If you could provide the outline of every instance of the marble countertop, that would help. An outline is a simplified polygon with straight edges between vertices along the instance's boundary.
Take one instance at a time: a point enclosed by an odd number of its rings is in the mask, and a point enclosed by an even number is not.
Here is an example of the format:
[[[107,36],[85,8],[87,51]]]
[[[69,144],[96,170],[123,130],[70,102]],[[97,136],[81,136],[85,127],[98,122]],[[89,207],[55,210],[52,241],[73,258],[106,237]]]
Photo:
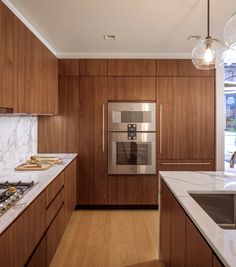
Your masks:
[[[72,160],[76,158],[77,154],[38,154],[40,155],[57,156],[61,158],[63,163],[54,165],[48,170],[44,171],[14,171],[14,168],[5,170],[0,172],[0,182],[4,182],[6,181],[13,182],[21,180],[24,181],[34,181],[35,185],[12,207],[3,214],[0,218],[0,234],[24,211],[32,202],[63,170]]]
[[[191,218],[195,225],[221,260],[224,265],[228,267],[236,267],[236,230],[225,230],[219,227],[197,203],[189,194],[189,192],[194,193],[206,192],[213,193],[236,193],[236,173],[216,172],[177,172],[161,171],[160,175],[188,215]]]

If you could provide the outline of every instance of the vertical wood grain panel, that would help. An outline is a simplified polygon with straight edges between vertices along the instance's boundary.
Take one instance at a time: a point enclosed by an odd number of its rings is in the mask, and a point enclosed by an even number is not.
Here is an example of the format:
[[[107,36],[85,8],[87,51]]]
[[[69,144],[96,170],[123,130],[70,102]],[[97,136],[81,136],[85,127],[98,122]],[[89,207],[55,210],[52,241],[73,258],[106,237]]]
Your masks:
[[[79,62],[80,67],[79,68],[79,75],[82,76],[107,76],[107,60],[103,59],[80,59]]]
[[[156,74],[156,61],[151,59],[112,59],[108,60],[108,76],[135,76],[139,77],[144,76],[155,76]]]
[[[186,220],[186,267],[197,267],[212,266],[212,251],[204,239],[198,231],[188,217]]]
[[[79,136],[80,140],[79,147],[79,157],[81,163],[79,169],[79,189],[78,196],[80,204],[107,204],[107,142],[103,145],[105,145],[104,153],[102,142],[103,137],[102,127],[103,121],[102,117],[103,103],[105,108],[105,114],[104,121],[105,125],[104,134],[104,140],[107,140],[107,118],[106,114],[107,108],[107,82],[106,77],[80,77],[80,132]]]
[[[162,105],[162,126],[158,120],[158,124],[162,131],[162,153],[158,155],[158,159],[185,159],[190,160],[211,159],[215,159],[215,94],[214,77],[208,77],[161,77],[157,79],[157,103]]]
[[[79,76],[79,59],[59,59],[59,76]]]
[[[55,153],[77,153],[79,145],[79,81],[79,77],[59,77],[59,114],[56,116],[39,116],[38,123],[38,152]]]
[[[0,58],[0,107],[13,108],[13,19],[14,21],[13,15],[9,9],[4,5],[2,1],[0,1]]]
[[[108,192],[109,196],[109,204],[118,205],[158,205],[158,185],[156,176],[134,175],[129,176],[125,175],[117,175],[108,177],[109,181],[109,188]]]
[[[158,59],[156,62],[156,76],[166,76],[192,77],[196,76],[194,77],[214,76],[215,74],[214,70],[199,70],[195,67],[190,59]]]
[[[155,83],[155,78],[153,77],[108,77],[108,100],[130,101],[149,101],[156,100]]]

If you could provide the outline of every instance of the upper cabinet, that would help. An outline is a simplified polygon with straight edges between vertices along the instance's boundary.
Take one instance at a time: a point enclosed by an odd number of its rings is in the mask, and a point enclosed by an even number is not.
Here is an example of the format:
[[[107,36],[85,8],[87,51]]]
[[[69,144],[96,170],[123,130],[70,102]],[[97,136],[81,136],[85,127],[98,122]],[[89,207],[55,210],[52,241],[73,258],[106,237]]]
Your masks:
[[[31,32],[17,17],[14,17],[14,95],[14,112],[19,113],[48,114],[56,114],[58,109],[57,105],[58,101],[58,72],[57,59]]]
[[[60,59],[59,62],[59,76],[107,76],[107,60],[105,59]]]
[[[214,70],[200,70],[196,69],[191,60],[187,59],[158,59],[156,65],[156,76],[166,76],[164,77],[173,76],[192,77],[197,76],[195,77],[203,76],[207,76],[207,77],[216,75]]]
[[[58,60],[14,14],[0,1],[0,36],[1,40],[0,47],[0,107],[7,108],[13,108],[13,113],[42,114],[56,114],[58,107]]]
[[[155,76],[156,74],[156,60],[144,59],[110,59],[112,60],[108,60],[108,76],[135,76],[139,77],[144,76]]]
[[[0,1],[0,41],[1,39],[0,46],[0,107],[7,108],[13,108],[13,21],[14,17],[10,10]]]
[[[214,77],[161,77],[157,79],[157,102],[159,111],[158,112],[158,126],[160,130],[159,139],[160,137],[158,159],[187,160],[193,160],[214,159],[215,155],[215,96]]]

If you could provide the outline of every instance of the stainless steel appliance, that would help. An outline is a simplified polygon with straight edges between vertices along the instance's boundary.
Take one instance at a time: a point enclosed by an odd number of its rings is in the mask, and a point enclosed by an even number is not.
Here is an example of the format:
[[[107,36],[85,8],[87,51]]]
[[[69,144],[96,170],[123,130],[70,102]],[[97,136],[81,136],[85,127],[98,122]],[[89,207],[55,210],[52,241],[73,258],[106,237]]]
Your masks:
[[[25,193],[34,185],[34,181],[26,182],[19,181],[17,182],[9,182],[7,181],[3,183],[0,183],[0,216],[4,213],[11,207],[21,198],[22,198]]]
[[[128,131],[127,124],[136,124],[136,131],[142,131],[146,132],[151,131],[156,132],[156,103],[146,103],[122,102],[124,103],[117,102],[113,102],[108,104],[108,131]]]
[[[156,103],[123,103],[113,102],[108,104],[108,174],[156,174]]]

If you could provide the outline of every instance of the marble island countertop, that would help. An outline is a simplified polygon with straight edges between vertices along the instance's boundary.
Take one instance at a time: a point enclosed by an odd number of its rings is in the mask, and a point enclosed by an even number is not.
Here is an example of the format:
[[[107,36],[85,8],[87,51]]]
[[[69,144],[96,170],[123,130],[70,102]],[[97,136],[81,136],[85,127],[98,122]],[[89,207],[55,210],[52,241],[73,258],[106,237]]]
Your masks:
[[[27,182],[34,181],[34,186],[13,206],[3,214],[0,218],[0,234],[25,210],[33,201],[65,168],[70,162],[76,158],[77,154],[39,154],[37,155],[50,156],[57,156],[62,159],[62,163],[54,165],[50,169],[43,171],[14,171],[14,167],[0,172],[0,182],[7,182],[5,181],[14,182],[19,181],[19,180]]]
[[[236,194],[236,173],[212,172],[177,172],[161,171],[160,175],[166,183],[173,194],[179,202],[185,211],[208,242],[209,244],[221,260],[224,265],[228,267],[236,267],[236,230],[226,230],[219,227],[188,193],[231,193]]]

